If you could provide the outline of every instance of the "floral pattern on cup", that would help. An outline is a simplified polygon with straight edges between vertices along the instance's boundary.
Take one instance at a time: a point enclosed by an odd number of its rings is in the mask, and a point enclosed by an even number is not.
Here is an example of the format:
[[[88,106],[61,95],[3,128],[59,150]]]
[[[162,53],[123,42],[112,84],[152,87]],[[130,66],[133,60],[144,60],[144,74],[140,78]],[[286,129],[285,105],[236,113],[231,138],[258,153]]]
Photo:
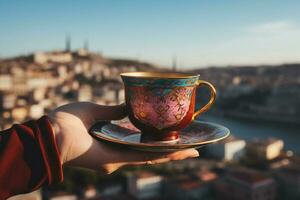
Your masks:
[[[189,109],[192,95],[194,87],[178,87],[168,88],[148,87],[130,86],[129,89],[130,97],[129,101],[135,118],[139,120],[143,123],[149,125],[158,129],[159,130],[173,126],[179,124],[184,117],[187,113]]]

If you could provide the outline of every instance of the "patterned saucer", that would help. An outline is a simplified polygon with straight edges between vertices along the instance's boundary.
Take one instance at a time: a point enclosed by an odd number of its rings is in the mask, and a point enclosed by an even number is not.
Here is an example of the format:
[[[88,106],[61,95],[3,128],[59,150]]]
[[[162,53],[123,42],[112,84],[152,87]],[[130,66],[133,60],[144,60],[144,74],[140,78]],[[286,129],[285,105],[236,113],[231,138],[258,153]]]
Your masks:
[[[230,133],[229,129],[221,125],[209,122],[198,121],[194,121],[190,123],[187,127],[179,132],[179,140],[174,143],[158,143],[160,142],[144,143],[140,142],[140,138],[141,134],[140,130],[135,127],[127,118],[126,120],[116,121],[111,122],[105,121],[101,121],[95,124],[90,130],[90,134],[94,136],[96,139],[114,144],[125,146],[134,149],[143,151],[160,152],[168,152],[177,151],[182,149],[195,148],[199,148],[205,145],[213,143],[221,140],[226,138]]]

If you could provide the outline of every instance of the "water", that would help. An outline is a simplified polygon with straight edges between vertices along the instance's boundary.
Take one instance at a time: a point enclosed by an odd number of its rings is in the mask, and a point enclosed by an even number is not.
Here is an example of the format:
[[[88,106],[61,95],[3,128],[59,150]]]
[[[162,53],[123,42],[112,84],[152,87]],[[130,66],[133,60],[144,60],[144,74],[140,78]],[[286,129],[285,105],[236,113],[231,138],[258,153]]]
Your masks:
[[[262,122],[258,122],[246,120],[241,120],[228,118],[220,116],[216,116],[204,114],[199,118],[208,121],[218,123],[223,125],[230,129],[232,135],[246,140],[250,140],[254,138],[262,138],[273,137],[282,139],[284,142],[286,150],[291,150],[297,153],[300,153],[300,125],[289,125],[277,123]]]

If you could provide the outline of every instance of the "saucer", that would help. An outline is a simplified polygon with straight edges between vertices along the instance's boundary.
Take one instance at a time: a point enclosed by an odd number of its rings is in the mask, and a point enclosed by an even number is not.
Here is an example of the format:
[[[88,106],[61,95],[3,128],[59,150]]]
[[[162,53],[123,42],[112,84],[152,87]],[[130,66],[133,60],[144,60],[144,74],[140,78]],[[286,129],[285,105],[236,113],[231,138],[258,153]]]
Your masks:
[[[101,121],[95,124],[90,130],[90,134],[99,140],[110,143],[123,146],[134,149],[143,151],[160,152],[169,152],[181,150],[191,148],[199,148],[205,145],[217,142],[226,138],[230,133],[229,129],[221,125],[209,122],[199,121],[196,120],[192,122],[185,128],[179,132],[179,140],[174,142],[169,142],[165,143],[159,142],[144,143],[140,142],[141,133],[127,118],[126,120],[116,121],[111,122],[107,121]]]

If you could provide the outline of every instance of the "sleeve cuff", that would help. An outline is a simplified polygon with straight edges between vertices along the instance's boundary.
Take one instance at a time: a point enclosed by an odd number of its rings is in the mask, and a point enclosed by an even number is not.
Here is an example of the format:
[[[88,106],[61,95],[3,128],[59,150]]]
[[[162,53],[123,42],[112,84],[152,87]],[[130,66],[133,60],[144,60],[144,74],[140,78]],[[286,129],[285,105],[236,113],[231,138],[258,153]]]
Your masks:
[[[63,175],[62,166],[60,158],[60,153],[59,153],[54,134],[53,128],[48,117],[44,116],[37,120],[38,130],[36,136],[41,149],[41,152],[43,156],[48,176],[48,184],[56,183],[58,182],[62,182],[63,180]]]

